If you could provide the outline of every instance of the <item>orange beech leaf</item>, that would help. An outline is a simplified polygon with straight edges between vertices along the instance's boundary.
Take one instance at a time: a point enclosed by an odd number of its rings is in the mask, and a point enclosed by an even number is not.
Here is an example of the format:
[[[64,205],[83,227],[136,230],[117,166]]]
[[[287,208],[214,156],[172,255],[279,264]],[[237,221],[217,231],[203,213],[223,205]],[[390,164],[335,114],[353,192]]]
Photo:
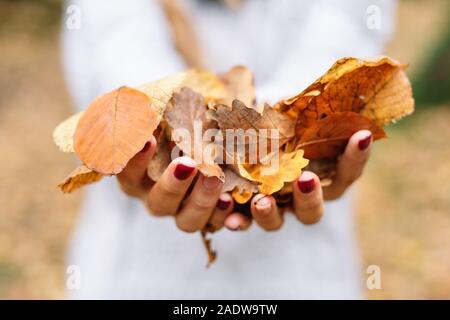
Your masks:
[[[136,153],[140,151],[151,136],[157,125],[157,114],[152,107],[150,98],[140,91],[127,87],[121,87],[94,100],[80,119],[75,133],[74,140],[75,151],[86,166],[91,169],[106,175],[116,174],[122,171],[127,163]]]
[[[360,130],[368,130],[372,132],[373,140],[375,140],[386,137],[384,129],[373,121],[359,114],[351,112],[338,112],[330,115],[324,118],[314,122],[311,126],[307,128],[301,137],[297,147],[304,150],[306,158],[311,159],[330,158],[334,158],[343,152],[347,144],[349,138],[355,133]]]
[[[93,183],[100,180],[103,176],[102,174],[94,171],[90,169],[83,165],[81,165],[72,171],[58,186],[62,192],[66,193],[70,193],[75,190],[87,184]]]

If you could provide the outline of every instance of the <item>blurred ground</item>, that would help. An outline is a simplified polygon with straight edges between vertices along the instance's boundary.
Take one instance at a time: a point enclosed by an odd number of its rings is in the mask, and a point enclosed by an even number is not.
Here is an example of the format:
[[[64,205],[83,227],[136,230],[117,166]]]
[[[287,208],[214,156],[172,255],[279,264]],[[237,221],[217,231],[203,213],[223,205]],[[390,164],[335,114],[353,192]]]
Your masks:
[[[57,24],[51,22],[58,18],[59,8],[56,1],[47,0],[44,6],[35,1],[0,1],[0,141],[0,211],[0,298],[64,298],[64,257],[70,235],[72,231],[82,193],[66,196],[61,195],[53,186],[73,168],[71,157],[58,152],[51,139],[52,129],[71,113],[70,101],[66,93],[59,61]],[[364,267],[373,264],[379,265],[382,272],[382,290],[367,291],[369,298],[450,298],[450,163],[450,125],[450,106],[438,106],[425,109],[388,130],[390,139],[377,143],[374,154],[359,186],[357,209],[358,231]],[[400,7],[398,32],[389,49],[389,54],[401,61],[411,63],[411,76],[427,53],[427,49],[439,36],[439,32],[446,19],[446,0],[404,0]]]

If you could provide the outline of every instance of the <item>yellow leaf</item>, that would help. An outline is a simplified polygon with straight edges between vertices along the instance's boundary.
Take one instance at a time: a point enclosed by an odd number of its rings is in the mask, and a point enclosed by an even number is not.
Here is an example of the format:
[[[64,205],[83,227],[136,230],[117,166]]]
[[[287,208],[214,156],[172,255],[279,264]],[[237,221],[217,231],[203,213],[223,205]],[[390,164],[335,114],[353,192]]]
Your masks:
[[[62,152],[74,152],[74,141],[73,139],[77,126],[79,120],[83,114],[83,111],[73,115],[58,125],[53,132],[53,139],[55,143]]]
[[[281,154],[277,153],[278,161],[278,167],[274,169],[270,169],[271,164],[258,164],[254,165],[244,164],[238,164],[239,173],[243,177],[249,180],[259,183],[259,190],[261,193],[269,195],[278,191],[283,187],[284,183],[293,181],[300,176],[302,169],[308,164],[308,160],[303,157],[303,150],[297,150],[288,154],[283,152]]]
[[[213,73],[206,71],[193,69],[185,72],[181,72],[156,81],[140,85],[134,88],[149,96],[152,100],[152,105],[158,114],[159,120],[161,120],[167,105],[169,101],[172,97],[174,92],[178,91],[183,87],[189,87],[194,91],[203,95],[206,103],[213,101],[217,101],[223,98],[226,94],[224,85],[220,79]]]
[[[164,78],[159,80],[141,85],[134,88],[149,96],[152,100],[152,105],[157,113],[160,121],[162,117],[167,104],[172,97],[174,91],[180,88],[183,83],[186,79],[187,74],[186,72],[182,72]]]
[[[243,204],[247,202],[252,198],[253,192],[245,191],[240,191],[238,187],[236,187],[232,192],[232,196],[235,201],[240,204]]]
[[[194,69],[188,71],[185,79],[181,86],[182,87],[189,87],[194,91],[201,94],[204,98],[207,105],[210,102],[218,102],[219,100],[224,98],[226,94],[225,87],[223,83],[216,74],[203,70],[198,70]]]
[[[72,171],[58,186],[64,193],[70,193],[75,190],[83,186],[97,181],[101,179],[103,175],[90,169],[83,165],[81,165]]]

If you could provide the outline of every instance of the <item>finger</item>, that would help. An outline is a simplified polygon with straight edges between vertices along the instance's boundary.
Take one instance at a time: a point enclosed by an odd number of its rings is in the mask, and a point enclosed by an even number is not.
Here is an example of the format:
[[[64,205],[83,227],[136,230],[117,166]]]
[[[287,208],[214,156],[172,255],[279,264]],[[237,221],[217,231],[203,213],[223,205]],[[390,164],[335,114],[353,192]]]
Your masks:
[[[280,212],[276,204],[275,199],[271,196],[267,196],[263,194],[258,194],[251,200],[251,212],[254,219],[263,229],[269,231],[273,231],[278,229],[282,226],[283,222],[283,217]]]
[[[227,216],[224,222],[224,226],[228,228],[231,231],[240,231],[245,230],[249,228],[251,224],[251,219],[241,213],[237,212],[233,212]]]
[[[310,224],[317,223],[323,215],[323,196],[319,178],[313,173],[309,171],[303,171],[300,177],[294,185],[293,188],[293,197],[294,211],[298,219],[305,224]]]
[[[220,195],[213,213],[210,218],[208,222],[208,226],[209,226],[214,230],[218,230],[223,227],[226,216],[231,213],[233,209],[234,205],[232,196],[226,192]]]
[[[161,216],[166,215],[174,215],[177,211],[197,172],[195,161],[187,156],[183,156],[173,160],[166,169],[161,177],[150,190],[147,197],[146,203],[151,213]]]
[[[126,193],[131,196],[140,197],[144,195],[150,188],[153,183],[147,174],[147,167],[150,160],[153,156],[155,152],[157,143],[153,135],[145,145],[144,148],[129,161],[124,170],[117,175],[117,178],[122,189]]]
[[[369,157],[372,143],[372,135],[370,131],[366,130],[361,130],[352,135],[343,154],[340,158],[337,165],[337,173],[332,184],[324,189],[324,195],[327,200],[335,199],[341,196],[345,191],[355,180],[361,176],[365,165]]]
[[[206,177],[201,174],[198,180],[197,180],[191,193],[176,216],[176,223],[179,229],[186,232],[194,232],[202,229],[206,224],[210,218],[215,208],[220,195],[223,183],[217,177]]]

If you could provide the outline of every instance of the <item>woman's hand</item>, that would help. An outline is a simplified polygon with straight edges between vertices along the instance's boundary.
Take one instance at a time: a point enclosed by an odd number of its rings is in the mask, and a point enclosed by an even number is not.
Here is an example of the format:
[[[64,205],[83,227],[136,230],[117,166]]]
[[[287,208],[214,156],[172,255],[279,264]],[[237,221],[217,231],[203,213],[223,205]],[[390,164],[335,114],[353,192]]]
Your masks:
[[[156,147],[156,140],[152,137],[141,152],[134,157],[117,177],[123,191],[131,196],[138,197],[142,199],[151,213],[157,216],[173,216],[179,229],[188,232],[201,231],[205,226],[217,230],[224,226],[233,231],[247,229],[251,223],[251,219],[239,212],[233,212],[234,203],[230,193],[221,193],[222,182],[215,177],[207,178],[197,172],[196,163],[190,157],[182,157],[174,159],[166,169],[160,179],[156,182],[151,181],[146,172],[148,163],[154,154]],[[337,173],[331,186],[322,188],[318,177],[312,172],[304,171],[297,181],[293,183],[293,200],[292,209],[299,221],[305,224],[312,224],[318,222],[323,214],[323,200],[333,200],[339,198],[354,181],[362,174],[365,164],[369,157],[372,138],[370,131],[363,130],[356,133],[350,138],[347,146],[337,165]],[[252,217],[260,227],[268,231],[279,229],[283,223],[283,211],[277,206],[274,197],[257,193],[250,202],[250,209]],[[193,182],[192,190],[189,188]]]
[[[178,228],[186,232],[193,232],[201,230],[206,226],[215,230],[225,226],[232,230],[249,228],[250,221],[248,217],[236,212],[232,213],[234,205],[230,193],[221,193],[223,183],[215,177],[207,178],[197,172],[196,163],[190,157],[182,157],[174,159],[168,166],[159,180],[154,183],[147,175],[147,166],[156,149],[156,141],[153,136],[140,153],[130,160],[126,167],[117,177],[123,191],[129,195],[142,199],[151,213],[157,216],[173,216]],[[193,184],[192,189],[189,187]]]
[[[323,214],[323,204],[324,200],[333,200],[339,198],[355,180],[359,178],[369,157],[372,140],[371,132],[366,130],[362,130],[357,132],[351,137],[343,154],[340,158],[337,165],[337,173],[330,186],[322,188],[318,177],[312,172],[304,171],[299,178],[293,185],[293,200],[292,209],[299,221],[305,224],[312,224],[318,222],[321,218]],[[278,229],[282,226],[283,220],[282,210],[278,208],[273,197],[259,194],[251,200],[251,211],[253,219],[265,230],[274,230]]]

